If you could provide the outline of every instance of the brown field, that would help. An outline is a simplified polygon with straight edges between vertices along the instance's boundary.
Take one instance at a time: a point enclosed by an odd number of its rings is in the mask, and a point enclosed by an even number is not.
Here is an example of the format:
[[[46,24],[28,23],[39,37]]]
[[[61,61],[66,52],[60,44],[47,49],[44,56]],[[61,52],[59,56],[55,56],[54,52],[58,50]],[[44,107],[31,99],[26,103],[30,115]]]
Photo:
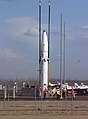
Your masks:
[[[44,101],[0,101],[0,119],[36,119],[34,118],[39,119],[88,119],[88,101],[68,101],[49,100],[51,101],[46,100]]]

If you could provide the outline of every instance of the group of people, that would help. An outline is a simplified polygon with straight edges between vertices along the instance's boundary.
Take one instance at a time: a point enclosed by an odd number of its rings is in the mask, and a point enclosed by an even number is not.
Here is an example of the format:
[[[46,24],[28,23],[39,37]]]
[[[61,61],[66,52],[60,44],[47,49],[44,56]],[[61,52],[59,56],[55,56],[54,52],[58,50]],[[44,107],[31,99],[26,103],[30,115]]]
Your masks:
[[[74,100],[75,96],[75,93],[73,89],[69,92],[66,86],[66,89],[62,89],[62,95],[64,98],[68,98],[69,94],[73,97]],[[46,88],[43,90],[43,94],[42,92],[42,89],[43,88],[39,87],[39,97],[41,97],[42,96],[45,100],[46,96],[47,92],[48,94],[48,90]],[[56,92],[57,98],[58,100],[60,98],[61,90],[59,89],[58,88]]]
[[[43,96],[43,97],[45,100],[46,96],[47,92],[48,94],[48,90],[45,88],[43,92],[43,95],[42,94],[42,89],[43,88],[39,87],[39,97]]]
[[[66,89],[62,89],[62,94],[63,98],[68,98],[70,94],[71,98],[72,96],[74,100],[75,96],[75,93],[73,88],[71,91],[68,91],[67,86]],[[61,93],[60,89],[57,89],[57,99],[60,98],[60,93]]]

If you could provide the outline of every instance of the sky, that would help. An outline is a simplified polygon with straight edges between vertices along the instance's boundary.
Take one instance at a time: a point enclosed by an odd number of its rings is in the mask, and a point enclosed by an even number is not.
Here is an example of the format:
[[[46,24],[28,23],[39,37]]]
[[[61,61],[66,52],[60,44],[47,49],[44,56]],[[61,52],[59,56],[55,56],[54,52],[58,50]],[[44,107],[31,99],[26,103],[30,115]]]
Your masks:
[[[7,79],[11,78],[14,79],[18,78],[29,79],[29,77],[35,78],[38,79],[38,56],[39,50],[38,52],[39,47],[38,42],[38,7],[39,1],[37,0],[0,0],[0,78]],[[50,46],[50,77],[53,78],[59,79],[60,75],[60,22],[60,17],[62,13],[62,20],[63,25],[65,21],[66,27],[66,38],[65,36],[66,42],[66,70],[65,68],[66,74],[66,79],[72,79],[87,80],[88,78],[88,0],[51,0],[51,17]],[[41,0],[42,4],[42,31],[44,28],[47,32],[48,11],[48,0]],[[63,36],[62,39],[63,41]]]

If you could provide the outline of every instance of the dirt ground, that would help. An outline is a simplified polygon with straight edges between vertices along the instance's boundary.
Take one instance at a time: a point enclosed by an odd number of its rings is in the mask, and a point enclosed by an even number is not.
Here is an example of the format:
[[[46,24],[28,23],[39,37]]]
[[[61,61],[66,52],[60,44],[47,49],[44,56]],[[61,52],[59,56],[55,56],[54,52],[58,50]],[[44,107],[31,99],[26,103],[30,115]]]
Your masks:
[[[66,101],[61,100],[61,101],[56,100],[52,100],[48,101],[46,100],[44,101],[0,101],[0,119],[36,119],[34,118],[39,119],[75,119],[73,118],[78,119],[88,119],[88,101]]]

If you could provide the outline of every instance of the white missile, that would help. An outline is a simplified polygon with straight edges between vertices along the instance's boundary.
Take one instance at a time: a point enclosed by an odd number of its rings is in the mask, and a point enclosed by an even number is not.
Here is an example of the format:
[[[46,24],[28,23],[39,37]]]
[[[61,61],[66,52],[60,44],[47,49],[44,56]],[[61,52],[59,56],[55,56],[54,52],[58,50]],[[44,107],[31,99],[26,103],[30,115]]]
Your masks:
[[[44,29],[42,36],[42,45],[41,43],[42,49],[42,84],[41,84],[43,92],[45,89],[48,89],[48,41],[47,34]]]

